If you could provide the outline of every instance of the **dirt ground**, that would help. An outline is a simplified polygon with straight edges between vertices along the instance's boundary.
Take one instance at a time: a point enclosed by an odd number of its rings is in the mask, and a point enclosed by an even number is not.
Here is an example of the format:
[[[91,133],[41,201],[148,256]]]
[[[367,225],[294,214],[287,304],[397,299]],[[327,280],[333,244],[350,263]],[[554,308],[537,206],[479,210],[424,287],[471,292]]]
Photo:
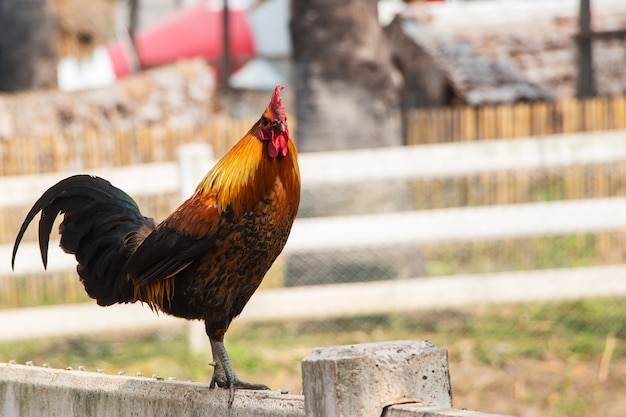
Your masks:
[[[626,360],[621,359],[612,363],[604,381],[601,374],[599,365],[583,361],[539,360],[520,358],[508,362],[499,367],[490,366],[471,358],[464,358],[460,361],[450,363],[454,407],[467,407],[471,410],[524,417],[550,416],[555,417],[601,416],[606,417],[624,417],[626,408]]]

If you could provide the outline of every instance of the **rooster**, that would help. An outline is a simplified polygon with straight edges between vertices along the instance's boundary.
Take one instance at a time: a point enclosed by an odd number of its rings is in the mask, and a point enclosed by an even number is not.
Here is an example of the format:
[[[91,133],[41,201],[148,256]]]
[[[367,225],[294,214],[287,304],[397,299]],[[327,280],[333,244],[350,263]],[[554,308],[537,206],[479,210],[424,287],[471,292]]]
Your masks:
[[[61,249],[76,256],[78,274],[87,294],[103,307],[118,303],[143,302],[152,309],[189,320],[203,320],[212,351],[214,370],[210,385],[229,389],[231,404],[235,389],[269,389],[266,385],[243,382],[237,377],[224,345],[224,336],[233,318],[239,315],[287,241],[300,202],[300,178],[296,149],[290,137],[285,110],[279,93],[284,87],[277,86],[262,116],[239,142],[209,171],[191,196],[160,224],[141,214],[135,201],[127,194],[102,178],[86,175],[77,175],[64,179],[46,191],[28,213],[17,235],[13,250],[12,266],[25,230],[36,215],[41,212],[39,224],[39,246],[45,269],[51,229],[56,218],[60,213],[64,215],[59,228]]]

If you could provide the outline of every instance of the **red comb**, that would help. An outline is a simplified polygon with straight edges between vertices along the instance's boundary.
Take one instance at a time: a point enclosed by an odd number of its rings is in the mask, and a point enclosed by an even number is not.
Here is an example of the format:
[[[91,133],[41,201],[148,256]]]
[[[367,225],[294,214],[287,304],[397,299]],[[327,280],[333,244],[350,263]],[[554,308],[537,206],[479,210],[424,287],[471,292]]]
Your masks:
[[[284,116],[285,112],[280,94],[280,92],[286,87],[279,85],[277,85],[272,95],[271,100],[269,106],[272,112],[276,116]]]

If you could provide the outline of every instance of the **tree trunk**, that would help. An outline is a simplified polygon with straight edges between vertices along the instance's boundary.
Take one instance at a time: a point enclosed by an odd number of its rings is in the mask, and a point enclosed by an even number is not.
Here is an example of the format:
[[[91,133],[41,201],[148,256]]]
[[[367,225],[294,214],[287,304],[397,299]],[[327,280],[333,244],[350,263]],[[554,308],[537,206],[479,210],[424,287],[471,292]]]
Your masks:
[[[0,91],[11,92],[43,88],[56,87],[56,75],[55,24],[54,15],[51,9],[50,0],[0,0]]]
[[[293,0],[291,28],[295,63],[296,113],[298,122],[296,136],[300,151],[313,151],[398,145],[402,143],[395,114],[396,94],[392,81],[392,65],[388,46],[377,16],[377,0]]]
[[[293,40],[295,95],[297,122],[295,136],[300,152],[348,149],[402,145],[397,108],[397,92],[392,80],[392,66],[390,50],[377,16],[377,0],[292,0],[291,36]],[[419,277],[425,274],[423,259],[417,247],[397,248],[392,255],[380,246],[362,250],[346,250],[300,254],[288,257],[286,285],[304,285],[337,282],[365,281],[403,277]],[[311,186],[304,183],[299,216],[331,216],[408,210],[411,203],[409,187],[405,180],[378,180],[360,184]]]

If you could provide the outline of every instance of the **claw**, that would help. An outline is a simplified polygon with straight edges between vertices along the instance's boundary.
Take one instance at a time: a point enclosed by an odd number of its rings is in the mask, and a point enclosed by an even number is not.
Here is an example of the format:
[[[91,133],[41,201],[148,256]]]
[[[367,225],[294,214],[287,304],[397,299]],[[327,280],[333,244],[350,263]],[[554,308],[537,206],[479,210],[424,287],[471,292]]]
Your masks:
[[[228,387],[229,386],[226,375],[224,373],[220,373],[214,372],[213,376],[210,383],[210,387],[213,388],[217,387],[224,388]]]
[[[228,406],[232,406],[234,399],[235,390],[239,389],[252,390],[270,390],[270,388],[263,384],[257,384],[249,383],[242,381],[237,378],[236,380],[232,382],[228,385],[229,391],[229,397]]]

